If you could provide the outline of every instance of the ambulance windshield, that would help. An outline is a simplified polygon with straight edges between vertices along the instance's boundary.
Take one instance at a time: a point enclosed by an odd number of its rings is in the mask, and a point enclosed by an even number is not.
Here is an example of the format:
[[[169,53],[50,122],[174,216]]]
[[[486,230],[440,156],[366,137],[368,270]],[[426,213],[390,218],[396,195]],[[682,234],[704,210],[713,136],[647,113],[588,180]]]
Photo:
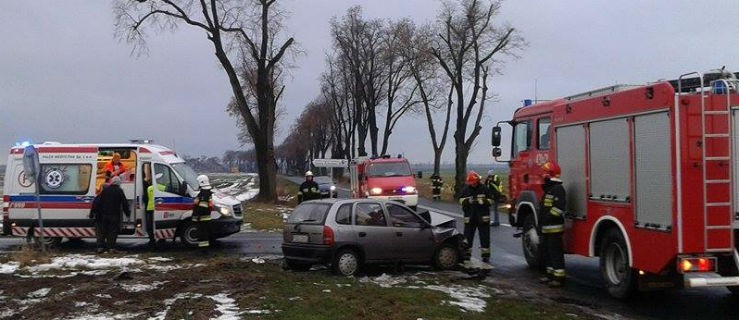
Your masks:
[[[187,163],[181,162],[183,163],[176,163],[170,164],[174,169],[180,176],[184,178],[185,182],[195,191],[199,190],[199,185],[197,181],[197,175],[193,169],[186,164]]]

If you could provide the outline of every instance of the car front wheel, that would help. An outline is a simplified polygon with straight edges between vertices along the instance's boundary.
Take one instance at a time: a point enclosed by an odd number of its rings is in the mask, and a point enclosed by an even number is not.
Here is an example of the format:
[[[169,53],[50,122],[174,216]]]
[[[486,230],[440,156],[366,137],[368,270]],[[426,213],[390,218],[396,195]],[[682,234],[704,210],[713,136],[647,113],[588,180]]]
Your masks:
[[[448,270],[456,267],[459,262],[460,251],[459,247],[454,245],[451,243],[446,243],[439,248],[436,252],[434,259],[434,266],[441,270]]]
[[[342,249],[335,255],[333,263],[333,269],[335,273],[345,276],[352,276],[358,273],[361,266],[361,262],[358,255],[355,250],[347,249]]]

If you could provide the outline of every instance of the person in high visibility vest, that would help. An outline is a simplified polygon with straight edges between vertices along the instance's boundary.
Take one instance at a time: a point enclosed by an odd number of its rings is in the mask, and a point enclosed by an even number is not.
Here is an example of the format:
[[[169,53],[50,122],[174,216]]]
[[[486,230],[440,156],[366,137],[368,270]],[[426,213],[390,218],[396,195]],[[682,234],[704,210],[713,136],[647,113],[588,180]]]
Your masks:
[[[211,190],[211,186],[209,182],[209,178],[205,175],[199,175],[197,179],[200,189],[199,194],[195,197],[192,217],[192,221],[197,224],[198,243],[198,247],[202,248],[209,247],[211,212],[214,207],[213,194]]]
[[[149,239],[149,244],[152,245],[155,243],[154,226],[154,217],[155,204],[154,185],[150,184],[147,188],[147,194],[146,217],[146,228]],[[163,184],[159,183],[159,179],[164,175],[160,173],[156,175],[157,184],[156,182],[156,188],[160,191],[165,191],[167,187]]]
[[[486,177],[485,184],[492,193],[494,202],[492,206],[493,212],[493,217],[492,221],[491,226],[500,226],[498,207],[499,203],[503,202],[504,198],[503,193],[503,189],[502,180],[499,175],[495,174],[494,170],[489,170]]]
[[[483,262],[488,263],[491,255],[490,246],[490,207],[493,203],[492,195],[489,189],[481,183],[481,176],[474,171],[470,171],[466,179],[466,184],[460,195],[459,202],[463,209],[464,215],[464,232],[466,247],[465,260],[471,260],[471,247],[473,243],[476,229],[480,236],[481,256]]]
[[[540,222],[543,244],[545,265],[548,276],[539,280],[551,287],[563,287],[565,280],[565,265],[563,243],[564,219],[566,204],[566,192],[560,179],[561,169],[556,163],[550,161],[541,166],[543,173],[544,182],[543,187],[544,192],[540,204],[538,221]]]
[[[321,198],[320,190],[318,185],[313,179],[313,174],[310,170],[305,173],[305,181],[300,185],[298,193],[298,204],[304,201],[312,200]]]
[[[429,178],[431,179],[432,187],[432,200],[437,201],[441,200],[441,192],[443,184],[443,181],[439,175],[435,174],[434,174]]]

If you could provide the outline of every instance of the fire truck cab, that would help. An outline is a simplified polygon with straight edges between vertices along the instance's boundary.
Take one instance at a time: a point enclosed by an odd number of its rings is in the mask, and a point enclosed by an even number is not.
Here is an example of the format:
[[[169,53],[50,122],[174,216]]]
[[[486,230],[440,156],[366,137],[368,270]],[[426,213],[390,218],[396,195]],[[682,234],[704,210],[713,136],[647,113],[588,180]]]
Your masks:
[[[350,161],[351,198],[376,198],[401,202],[415,210],[418,203],[418,196],[414,177],[407,159],[401,157],[395,158],[386,155],[381,157],[361,157]]]
[[[600,269],[610,295],[624,299],[636,289],[644,290],[671,287],[700,287],[723,286],[739,295],[739,255],[737,248],[739,237],[739,179],[736,175],[739,171],[739,100],[737,75],[721,69],[704,74],[690,73],[673,80],[635,86],[619,85],[518,108],[511,121],[501,122],[493,128],[493,156],[500,162],[501,123],[508,123],[513,129],[509,162],[510,172],[511,225],[521,229],[524,255],[530,267],[541,268],[542,261],[537,224],[537,213],[542,192],[541,164],[554,159],[562,169],[562,178],[567,194],[566,228],[564,238],[566,253],[600,257]]]
[[[198,243],[196,226],[190,222],[193,199],[199,190],[195,172],[174,151],[162,146],[150,144],[72,144],[46,143],[35,145],[39,157],[40,173],[37,180],[25,174],[23,163],[24,147],[10,148],[5,178],[3,201],[3,234],[31,239],[43,236],[54,244],[65,238],[95,238],[94,221],[88,217],[93,198],[102,190],[105,179],[105,165],[110,162],[114,154],[118,154],[127,171],[119,176],[121,180],[120,186],[126,196],[131,213],[128,217],[122,214],[121,238],[149,238],[147,224],[153,223],[152,233],[156,239],[172,239],[179,236],[185,244],[194,245]],[[234,198],[216,191],[214,197],[216,208],[212,213],[211,234],[215,239],[240,231],[242,223],[241,203]],[[147,221],[146,209],[148,196],[147,187],[153,184],[154,204],[153,221]],[[42,225],[39,229],[37,207],[42,211]],[[35,195],[36,184],[39,189],[39,202]]]

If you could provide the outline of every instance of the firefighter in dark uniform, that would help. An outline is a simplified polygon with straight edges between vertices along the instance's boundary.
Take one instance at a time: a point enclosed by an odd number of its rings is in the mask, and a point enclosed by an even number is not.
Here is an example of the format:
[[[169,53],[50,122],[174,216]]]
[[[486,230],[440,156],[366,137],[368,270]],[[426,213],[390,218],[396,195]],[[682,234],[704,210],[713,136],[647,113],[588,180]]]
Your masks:
[[[481,177],[475,171],[470,171],[466,179],[466,185],[461,192],[459,202],[462,206],[464,214],[464,233],[466,245],[465,259],[470,261],[471,255],[471,248],[474,239],[475,231],[479,230],[482,261],[488,263],[491,254],[490,247],[490,207],[493,203],[492,195],[489,189],[481,183]]]
[[[503,195],[503,191],[502,180],[499,175],[495,174],[494,170],[489,170],[485,182],[485,186],[492,192],[494,203],[492,207],[493,211],[493,217],[492,221],[491,226],[499,226],[500,224],[498,208],[498,204],[505,201],[505,196]]]
[[[305,173],[305,181],[300,185],[298,193],[298,204],[304,201],[312,200],[321,198],[320,190],[318,185],[313,179],[313,174],[310,170]]]
[[[198,247],[203,248],[209,247],[211,212],[214,207],[213,194],[211,190],[211,186],[209,182],[209,178],[205,175],[199,175],[197,179],[200,189],[199,194],[195,197],[192,217],[192,221],[197,224],[198,243]]]
[[[434,173],[430,178],[431,179],[432,187],[432,200],[437,201],[441,200],[441,192],[443,184],[443,180],[441,178],[438,174]]]
[[[547,277],[540,280],[552,287],[560,287],[564,285],[565,277],[565,265],[563,243],[564,221],[564,217],[566,205],[566,193],[564,188],[560,179],[561,169],[556,163],[549,161],[542,166],[544,182],[543,187],[543,196],[540,204],[538,220],[540,223],[543,242],[544,258],[547,273]]]

